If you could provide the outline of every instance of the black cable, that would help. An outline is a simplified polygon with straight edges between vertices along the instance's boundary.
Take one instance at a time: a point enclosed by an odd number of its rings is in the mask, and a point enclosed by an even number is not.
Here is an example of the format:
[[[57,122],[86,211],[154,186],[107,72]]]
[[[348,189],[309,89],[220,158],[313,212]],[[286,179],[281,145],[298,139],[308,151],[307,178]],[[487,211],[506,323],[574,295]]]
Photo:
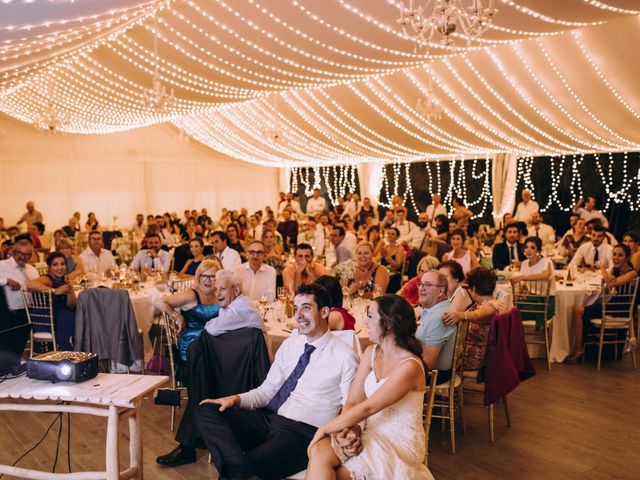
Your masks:
[[[71,432],[70,414],[68,411],[67,416],[67,452],[68,468],[68,472],[71,473],[71,465],[70,454]]]
[[[60,443],[61,439],[62,429],[63,428],[62,421],[63,414],[62,412],[58,414],[59,425],[59,429],[57,438],[55,456],[53,465],[52,469],[52,473],[55,473],[55,469],[57,465],[58,460]]]
[[[62,414],[58,414],[51,424],[49,426],[44,434],[40,440],[32,447],[28,450],[15,461],[11,466],[15,466],[17,463],[34,450],[44,441],[49,432],[52,428],[57,420],[58,420],[58,416]],[[1,480],[4,475],[5,474],[0,474],[0,478]]]

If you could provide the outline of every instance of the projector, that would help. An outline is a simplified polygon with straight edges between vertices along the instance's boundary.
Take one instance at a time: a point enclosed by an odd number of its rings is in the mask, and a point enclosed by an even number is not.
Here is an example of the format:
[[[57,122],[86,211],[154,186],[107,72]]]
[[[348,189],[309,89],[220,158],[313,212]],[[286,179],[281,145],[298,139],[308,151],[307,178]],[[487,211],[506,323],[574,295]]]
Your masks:
[[[58,351],[41,354],[27,360],[27,378],[50,381],[54,383],[59,382],[74,382],[79,383],[95,377],[98,373],[98,356],[94,353]]]

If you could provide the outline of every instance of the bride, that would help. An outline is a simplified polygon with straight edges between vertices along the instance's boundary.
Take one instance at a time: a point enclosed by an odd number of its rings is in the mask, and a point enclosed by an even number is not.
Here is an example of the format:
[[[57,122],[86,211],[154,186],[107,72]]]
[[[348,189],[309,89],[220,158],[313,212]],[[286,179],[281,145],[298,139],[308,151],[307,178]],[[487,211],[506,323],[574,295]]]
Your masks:
[[[368,310],[366,321],[370,338],[374,344],[366,349],[350,389],[348,399],[339,416],[319,428],[309,447],[309,461],[306,478],[311,480],[332,479],[381,480],[395,478],[422,480],[433,478],[423,463],[425,452],[425,434],[422,422],[422,415],[425,386],[425,374],[421,356],[421,344],[415,337],[416,326],[414,313],[409,303],[401,297],[394,295],[386,295],[375,299]],[[358,422],[367,423],[362,429]]]

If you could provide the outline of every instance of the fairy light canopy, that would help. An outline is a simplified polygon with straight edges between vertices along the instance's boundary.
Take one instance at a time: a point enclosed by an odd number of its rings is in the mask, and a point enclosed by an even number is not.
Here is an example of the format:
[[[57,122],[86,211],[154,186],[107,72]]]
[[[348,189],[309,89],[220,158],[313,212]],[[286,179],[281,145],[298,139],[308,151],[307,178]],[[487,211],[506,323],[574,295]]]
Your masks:
[[[194,139],[227,156],[267,166],[322,166],[377,161],[394,163],[447,158],[483,158],[502,152],[525,156],[634,150],[640,148],[640,81],[635,71],[635,47],[640,41],[640,6],[635,0],[495,0],[498,11],[485,34],[471,38],[454,32],[450,46],[435,41],[421,48],[397,26],[398,0],[336,0],[328,3],[309,0],[108,0],[1,0],[0,5],[0,112],[35,125],[47,110],[57,114],[57,130],[77,134],[111,133],[169,121]],[[167,109],[153,109],[144,97],[156,81],[176,96]],[[418,105],[426,100],[441,107],[440,117],[427,115]],[[264,133],[277,124],[283,140],[276,142]],[[274,109],[273,96],[277,91],[279,105]]]

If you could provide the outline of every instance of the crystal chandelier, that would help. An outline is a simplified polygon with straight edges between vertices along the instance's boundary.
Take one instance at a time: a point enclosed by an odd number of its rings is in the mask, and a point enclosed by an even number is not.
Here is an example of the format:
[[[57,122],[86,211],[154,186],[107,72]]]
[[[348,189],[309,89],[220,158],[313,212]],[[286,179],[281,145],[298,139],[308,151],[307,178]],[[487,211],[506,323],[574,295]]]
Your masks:
[[[61,127],[68,123],[69,117],[67,113],[62,111],[59,111],[57,106],[50,100],[42,110],[38,114],[34,121],[34,127],[46,130],[51,134],[55,134],[59,132]]]
[[[427,73],[429,76],[429,82],[426,96],[417,98],[416,111],[429,120],[439,120],[444,112],[444,109],[442,105],[438,100],[434,98],[432,91],[432,77],[427,66]]]
[[[160,77],[158,65],[159,60],[157,42],[157,23],[154,27],[154,55],[156,64],[154,70],[152,82],[152,87],[144,91],[143,98],[144,106],[149,109],[158,114],[165,114],[172,110],[176,103],[173,88],[168,92]]]
[[[274,92],[273,97],[273,123],[265,127],[264,132],[264,136],[268,139],[273,143],[278,144],[282,144],[286,143],[286,131],[282,127],[279,120],[278,111],[278,104],[277,102],[278,94]]]
[[[467,43],[473,38],[480,37],[488,30],[497,11],[494,7],[494,0],[471,0],[471,5],[465,8],[462,0],[424,0],[424,4],[414,8],[414,0],[409,0],[409,7],[405,6],[404,0],[399,0],[400,17],[397,21],[406,35],[416,41],[419,46],[423,46],[432,40],[437,33],[441,35],[441,44],[448,45],[452,44],[451,35],[460,29],[467,37]],[[488,2],[487,7],[483,6],[483,1]]]

